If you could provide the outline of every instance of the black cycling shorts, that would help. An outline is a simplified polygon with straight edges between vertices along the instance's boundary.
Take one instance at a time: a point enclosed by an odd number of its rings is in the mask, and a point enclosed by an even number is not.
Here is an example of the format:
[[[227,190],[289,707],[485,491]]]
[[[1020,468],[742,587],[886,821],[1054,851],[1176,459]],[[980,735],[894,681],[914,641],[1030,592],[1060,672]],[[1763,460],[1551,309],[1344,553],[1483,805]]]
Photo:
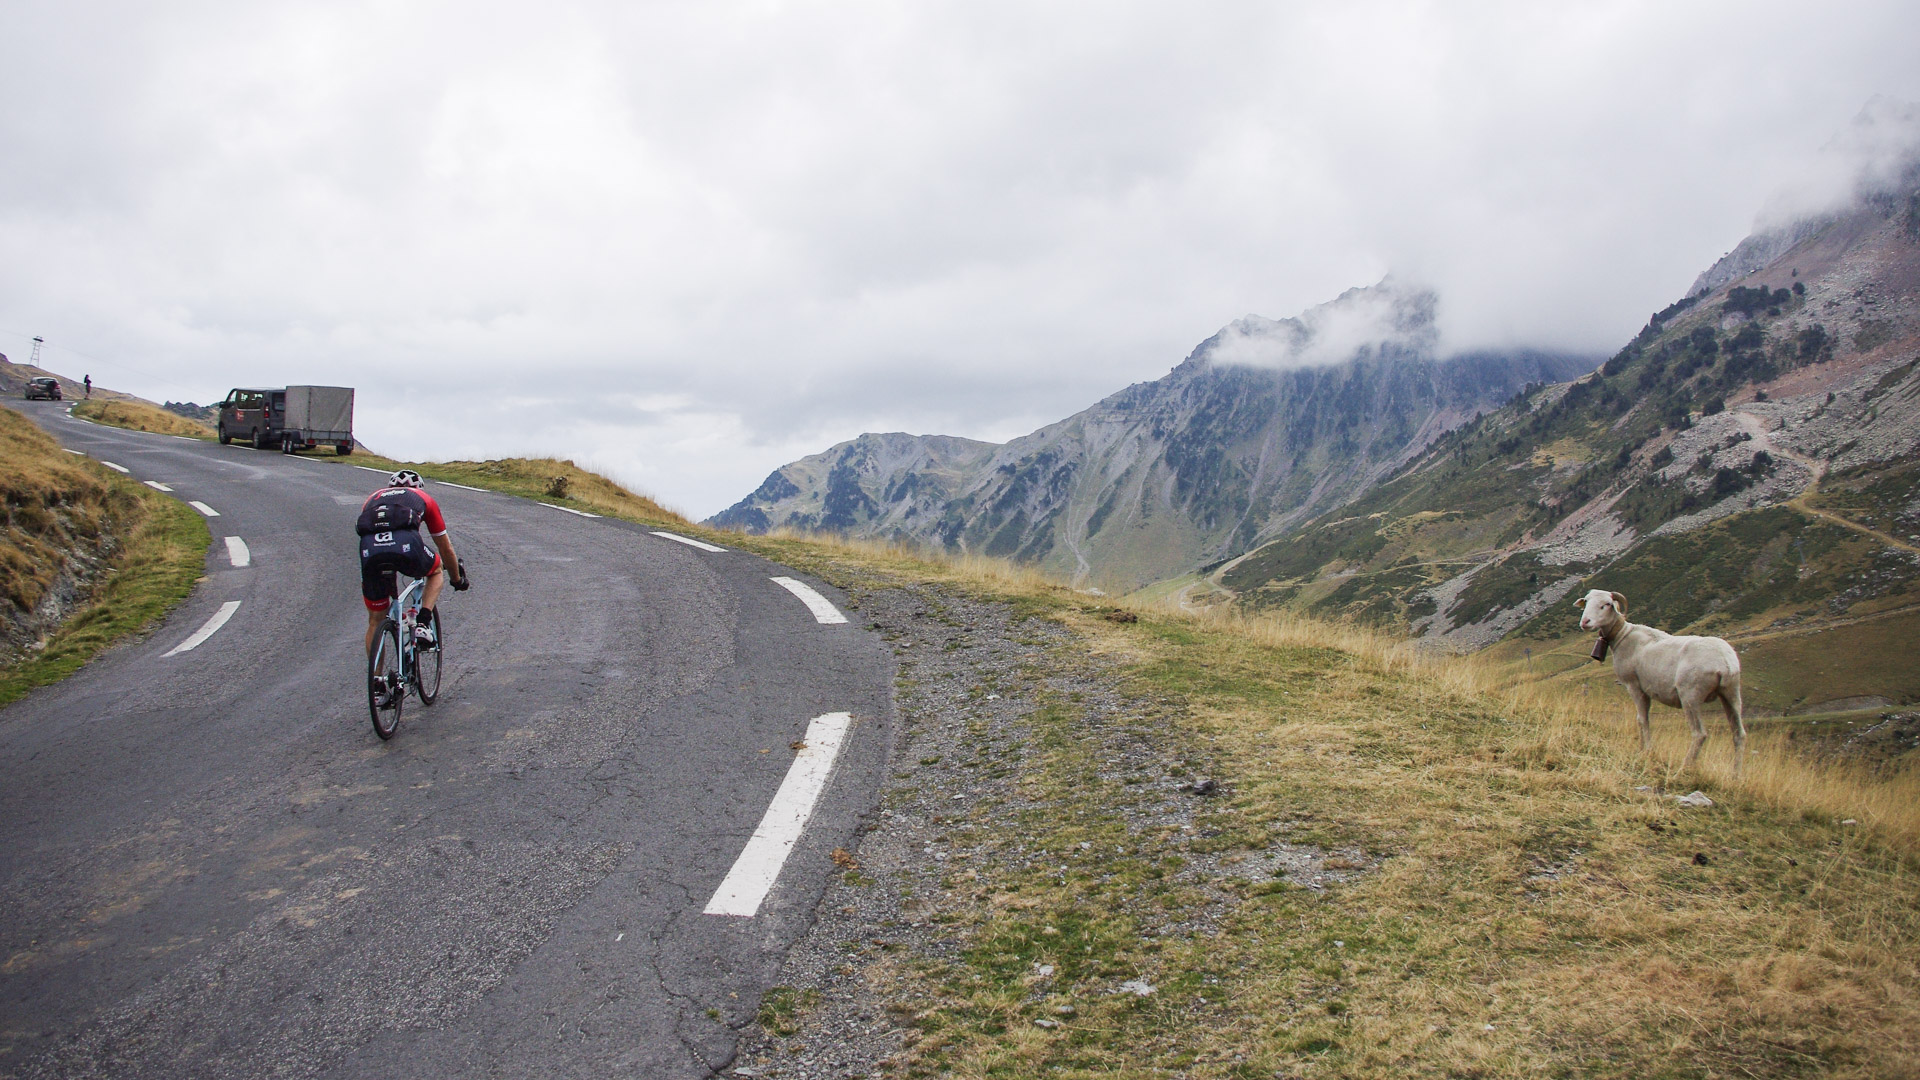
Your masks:
[[[436,545],[422,536],[418,530],[397,530],[360,536],[363,599],[369,611],[386,611],[394,596],[393,589],[385,575],[396,572],[414,578],[425,578],[440,568],[441,562]]]

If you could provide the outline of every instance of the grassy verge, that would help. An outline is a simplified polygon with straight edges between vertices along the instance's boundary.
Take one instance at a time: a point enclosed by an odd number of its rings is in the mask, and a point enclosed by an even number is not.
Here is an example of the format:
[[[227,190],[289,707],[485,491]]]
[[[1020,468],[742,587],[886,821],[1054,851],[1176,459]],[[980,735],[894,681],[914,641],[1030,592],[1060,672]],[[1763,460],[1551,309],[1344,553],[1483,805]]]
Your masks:
[[[212,440],[216,436],[213,427],[140,401],[92,399],[75,404],[72,414],[94,422],[126,429]]]
[[[413,463],[360,452],[347,458],[320,457],[324,460],[379,469],[412,468],[426,478],[477,487],[646,524],[708,533],[682,516],[595,473],[580,468],[569,460],[513,458],[477,462],[465,461]]]
[[[150,625],[187,596],[202,570],[210,535],[202,517],[184,505],[65,452],[30,421],[10,411],[0,409],[0,492],[4,492],[5,528],[0,534],[0,571],[4,571],[4,601],[22,615],[36,610],[49,590],[59,586],[58,568],[77,556],[91,559],[105,546],[104,582],[37,648],[15,662],[0,667],[0,706],[35,688],[61,679],[107,646]]]
[[[1015,770],[1023,817],[967,849],[968,811],[940,825],[952,852],[936,892],[913,901],[959,945],[946,952],[871,962],[898,999],[887,1007],[914,1030],[893,1071],[910,1076],[1862,1076],[1915,1075],[1920,1062],[1920,776],[1809,762],[1775,739],[1757,739],[1744,779],[1732,779],[1727,738],[1718,731],[1698,773],[1680,774],[1682,720],[1663,712],[1654,757],[1640,755],[1624,698],[1507,682],[1496,662],[1424,657],[1385,637],[1311,620],[1136,610],[1137,623],[1110,621],[1111,605],[991,564],[924,563],[897,549],[733,537],[734,546],[757,548],[863,594],[896,581],[941,581],[1071,628],[1074,642],[1055,651],[1060,672],[1099,656],[1129,703],[1124,721],[1093,720],[1074,692],[1039,690],[1029,745],[994,764]],[[1154,786],[1113,766],[1120,729],[1218,781],[1220,795],[1194,802],[1192,829],[1143,827]],[[1701,788],[1715,806],[1685,810],[1663,794]],[[804,1019],[782,1014],[781,1028],[804,1031]]]

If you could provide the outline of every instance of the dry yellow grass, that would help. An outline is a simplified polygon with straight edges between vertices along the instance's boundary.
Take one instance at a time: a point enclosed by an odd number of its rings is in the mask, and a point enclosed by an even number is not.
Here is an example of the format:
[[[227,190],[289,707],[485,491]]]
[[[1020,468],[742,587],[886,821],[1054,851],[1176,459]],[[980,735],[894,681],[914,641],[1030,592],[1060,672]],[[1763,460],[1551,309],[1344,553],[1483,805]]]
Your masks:
[[[1030,566],[973,554],[955,554],[905,543],[851,538],[779,528],[762,537],[732,533],[733,542],[754,546],[771,543],[784,550],[815,559],[823,556],[845,568],[867,568],[898,574],[913,580],[938,580],[984,587],[1013,596],[1067,595],[1073,592]]]
[[[1903,851],[1920,856],[1920,771],[1905,769],[1885,774],[1833,760],[1814,761],[1796,751],[1784,737],[1752,736],[1743,776],[1733,777],[1731,738],[1717,709],[1706,715],[1710,739],[1695,772],[1684,776],[1677,769],[1691,740],[1681,711],[1654,707],[1655,750],[1651,758],[1639,753],[1637,722],[1625,692],[1582,693],[1567,684],[1516,679],[1511,666],[1478,657],[1430,653],[1412,642],[1364,627],[1281,614],[1244,614],[1225,608],[1192,614],[1165,607],[1165,617],[1191,619],[1272,648],[1331,647],[1367,660],[1389,677],[1413,679],[1489,703],[1521,723],[1518,733],[1548,752],[1574,751],[1586,777],[1608,783],[1625,776],[1646,777],[1646,783],[1665,788],[1689,779],[1787,810],[1804,810],[1857,821]]]
[[[581,468],[570,460],[538,458],[513,458],[482,461],[408,462],[360,452],[347,459],[320,458],[373,468],[412,468],[428,479],[443,480],[502,492],[648,524],[666,525],[680,530],[703,531],[682,516],[649,497],[631,491],[605,477]]]
[[[126,429],[206,439],[215,438],[214,429],[208,425],[138,400],[113,400],[96,398],[79,402],[73,408],[74,415],[99,423]]]
[[[28,419],[8,409],[0,409],[0,499],[4,512],[4,533],[0,535],[0,600],[25,613],[40,603],[70,549],[97,550],[116,519],[134,515],[136,501],[116,491],[99,466],[61,452],[58,443]]]

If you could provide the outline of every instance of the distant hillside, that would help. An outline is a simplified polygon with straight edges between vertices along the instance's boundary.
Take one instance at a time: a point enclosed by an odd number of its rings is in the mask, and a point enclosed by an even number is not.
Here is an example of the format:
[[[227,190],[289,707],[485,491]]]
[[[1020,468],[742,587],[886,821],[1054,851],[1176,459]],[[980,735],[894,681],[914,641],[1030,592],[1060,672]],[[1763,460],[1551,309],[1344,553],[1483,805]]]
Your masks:
[[[866,435],[775,471],[755,493],[710,520],[713,525],[759,531],[785,526],[900,539],[1036,563],[1076,579],[1129,587],[1172,576],[1233,555],[1351,498],[1419,452],[1436,438],[1534,383],[1557,382],[1591,369],[1598,359],[1528,351],[1436,357],[1433,294],[1385,281],[1282,321],[1250,316],[1221,329],[1162,379],[1129,387],[1076,415],[1001,446],[939,436]]]
[[[37,377],[53,377],[59,381],[65,399],[80,400],[85,394],[84,384],[63,375],[28,364],[13,363],[4,354],[0,354],[0,395],[17,398],[23,395],[28,380]],[[96,382],[92,389],[92,399],[123,400],[143,400],[122,392],[105,389]]]
[[[867,535],[889,533],[913,534],[920,525],[919,512],[953,499],[1000,444],[943,436],[915,436],[902,433],[867,434],[780,468],[745,499],[710,519],[708,525],[759,533],[778,527]]]
[[[1920,626],[1920,155],[1844,207],[1752,237],[1699,279],[1704,289],[1666,308],[1597,372],[1568,384],[1543,388],[1440,439],[1392,478],[1347,506],[1220,568],[1213,580],[1253,606],[1284,606],[1402,626],[1460,647],[1478,648],[1508,637],[1508,648],[1567,646],[1556,665],[1582,664],[1565,599],[1591,586],[1625,592],[1636,616],[1666,628],[1729,635],[1750,660],[1749,699],[1777,709],[1920,700],[1920,673],[1908,644]]]

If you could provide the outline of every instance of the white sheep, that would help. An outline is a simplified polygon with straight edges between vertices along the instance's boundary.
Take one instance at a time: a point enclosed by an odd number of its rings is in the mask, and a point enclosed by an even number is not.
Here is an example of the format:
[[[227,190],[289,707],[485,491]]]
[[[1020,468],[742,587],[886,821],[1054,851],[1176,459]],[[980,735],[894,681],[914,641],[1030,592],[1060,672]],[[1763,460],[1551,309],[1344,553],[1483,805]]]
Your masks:
[[[1583,607],[1580,628],[1600,633],[1593,658],[1600,661],[1611,648],[1615,677],[1628,690],[1636,706],[1643,750],[1652,751],[1650,700],[1685,710],[1694,738],[1682,768],[1691,769],[1708,737],[1700,713],[1704,704],[1718,698],[1728,719],[1735,743],[1735,776],[1740,775],[1746,738],[1742,716],[1739,657],[1731,645],[1719,637],[1675,636],[1649,626],[1626,621],[1627,599],[1618,593],[1592,589],[1579,603]]]

